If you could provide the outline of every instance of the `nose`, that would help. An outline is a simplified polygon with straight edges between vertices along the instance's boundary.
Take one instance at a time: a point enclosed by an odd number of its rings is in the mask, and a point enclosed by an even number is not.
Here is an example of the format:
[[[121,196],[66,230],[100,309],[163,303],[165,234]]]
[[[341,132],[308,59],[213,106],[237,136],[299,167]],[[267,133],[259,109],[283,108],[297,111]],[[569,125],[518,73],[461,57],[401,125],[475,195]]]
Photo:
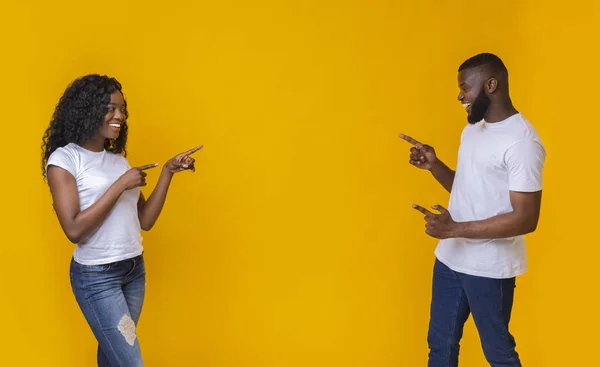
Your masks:
[[[462,91],[460,91],[457,97],[458,101],[462,101],[464,99],[464,95]]]
[[[115,112],[114,117],[114,119],[121,121],[122,121],[123,112],[122,114],[121,110],[117,109]]]

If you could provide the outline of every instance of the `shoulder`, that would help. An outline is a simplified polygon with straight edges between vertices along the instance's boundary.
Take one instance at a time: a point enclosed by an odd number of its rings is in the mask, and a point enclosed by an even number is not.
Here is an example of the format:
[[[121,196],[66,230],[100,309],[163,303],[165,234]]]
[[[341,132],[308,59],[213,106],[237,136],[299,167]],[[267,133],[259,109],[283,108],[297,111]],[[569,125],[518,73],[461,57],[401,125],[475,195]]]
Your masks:
[[[68,155],[72,155],[74,152],[74,150],[70,143],[62,147],[58,147],[50,156],[50,158],[55,157],[60,157]]]
[[[79,152],[78,152],[75,144],[70,143],[62,147],[57,148],[48,158],[48,165],[55,164],[61,162],[65,163],[68,162],[75,162],[78,160]]]
[[[518,114],[508,127],[509,134],[512,141],[507,150],[517,148],[525,147],[529,148],[538,149],[545,153],[545,148],[541,138],[533,124],[526,119],[522,114]]]
[[[506,132],[511,136],[515,143],[523,141],[532,141],[537,143],[543,146],[542,141],[538,133],[533,124],[528,121],[522,114],[517,114],[507,126]]]
[[[66,170],[74,176],[77,177],[78,166],[80,161],[79,153],[76,144],[70,143],[62,147],[57,148],[49,157],[46,166],[46,170],[48,170],[49,166],[56,166]]]
[[[546,149],[540,137],[533,126],[527,120],[522,119],[519,124],[510,135],[510,139],[508,139],[504,157],[507,163],[514,162],[536,162],[542,165],[546,158]]]

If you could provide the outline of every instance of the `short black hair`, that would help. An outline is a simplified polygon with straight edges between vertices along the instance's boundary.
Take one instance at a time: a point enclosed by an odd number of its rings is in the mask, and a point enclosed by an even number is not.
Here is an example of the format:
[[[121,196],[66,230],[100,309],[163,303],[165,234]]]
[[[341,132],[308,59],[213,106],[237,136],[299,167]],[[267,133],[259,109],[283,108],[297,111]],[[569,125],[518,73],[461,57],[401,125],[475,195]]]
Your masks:
[[[471,57],[462,63],[459,67],[458,72],[468,69],[485,66],[490,66],[495,70],[504,72],[504,73],[508,74],[508,71],[502,60],[497,56],[491,53],[481,53]]]

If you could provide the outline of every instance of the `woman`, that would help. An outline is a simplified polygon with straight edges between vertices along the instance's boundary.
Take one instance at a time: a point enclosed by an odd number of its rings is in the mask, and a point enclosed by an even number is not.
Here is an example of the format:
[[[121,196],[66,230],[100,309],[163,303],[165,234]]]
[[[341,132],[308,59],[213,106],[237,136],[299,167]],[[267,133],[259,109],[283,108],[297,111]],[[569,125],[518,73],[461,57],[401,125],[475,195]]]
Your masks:
[[[171,158],[163,167],[157,185],[147,201],[139,188],[145,185],[146,170],[159,165],[155,164],[131,168],[126,160],[127,122],[128,112],[120,84],[116,79],[98,75],[88,75],[74,81],[66,90],[55,109],[50,125],[43,136],[42,172],[50,187],[54,207],[60,224],[68,239],[77,245],[70,266],[70,280],[74,295],[99,344],[97,355],[98,366],[125,367],[143,366],[140,349],[135,330],[140,316],[145,292],[145,274],[141,230],[148,231],[153,227],[162,209],[173,174],[186,170],[194,171],[194,160],[190,155],[203,147],[200,146]]]

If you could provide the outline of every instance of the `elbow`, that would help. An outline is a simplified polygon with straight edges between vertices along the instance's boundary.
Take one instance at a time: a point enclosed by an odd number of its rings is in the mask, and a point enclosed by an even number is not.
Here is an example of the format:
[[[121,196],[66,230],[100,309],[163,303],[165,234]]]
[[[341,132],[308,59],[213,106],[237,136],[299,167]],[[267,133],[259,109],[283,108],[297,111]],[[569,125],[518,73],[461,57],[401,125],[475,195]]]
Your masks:
[[[536,220],[535,222],[531,224],[529,228],[529,232],[527,233],[531,233],[536,231],[538,223]]]
[[[153,227],[156,221],[157,220],[152,220],[151,218],[147,218],[140,215],[141,216],[138,216],[139,221],[141,230],[146,231],[146,232],[151,230]]]
[[[523,233],[523,235],[535,232],[537,228],[538,222],[538,221],[536,218],[535,220],[525,221],[524,225],[522,229]]]
[[[77,245],[78,244],[82,241],[83,241],[86,235],[86,234],[85,230],[80,227],[82,226],[75,224],[77,223],[73,223],[65,227],[63,227],[64,232],[66,236],[70,242]]]
[[[74,244],[78,244],[79,243],[81,239],[81,235],[73,231],[66,231],[65,234],[69,241]]]
[[[140,226],[143,231],[147,231],[146,232],[151,230],[153,226],[153,224],[140,222]]]

